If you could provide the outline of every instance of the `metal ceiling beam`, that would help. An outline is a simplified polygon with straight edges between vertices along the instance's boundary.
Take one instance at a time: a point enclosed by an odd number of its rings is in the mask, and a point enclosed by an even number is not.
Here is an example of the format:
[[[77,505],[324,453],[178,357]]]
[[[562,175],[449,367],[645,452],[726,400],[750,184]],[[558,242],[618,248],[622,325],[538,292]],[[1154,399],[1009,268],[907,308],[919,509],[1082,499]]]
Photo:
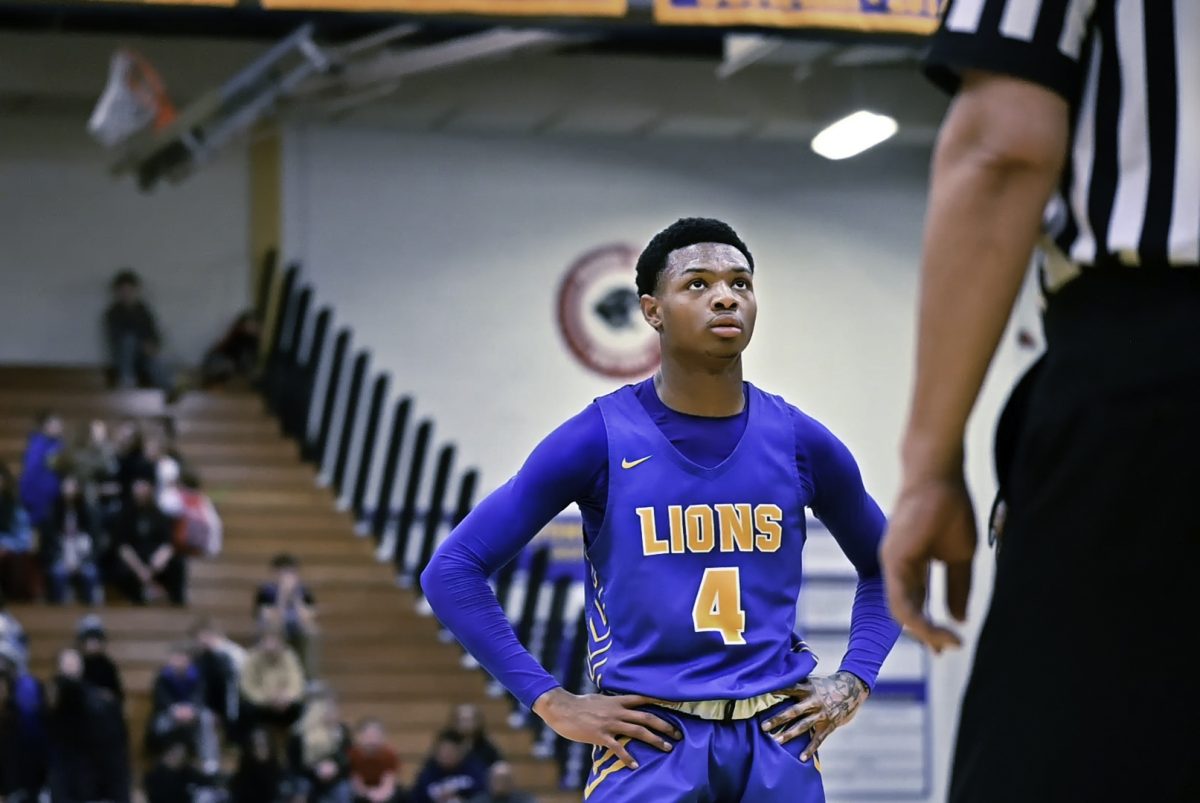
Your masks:
[[[303,96],[327,91],[331,89],[360,90],[379,83],[392,84],[404,78],[484,59],[502,56],[528,48],[586,41],[586,37],[536,29],[519,29],[497,28],[436,44],[399,52],[386,52],[360,63],[349,62],[338,76],[312,81],[297,94]]]

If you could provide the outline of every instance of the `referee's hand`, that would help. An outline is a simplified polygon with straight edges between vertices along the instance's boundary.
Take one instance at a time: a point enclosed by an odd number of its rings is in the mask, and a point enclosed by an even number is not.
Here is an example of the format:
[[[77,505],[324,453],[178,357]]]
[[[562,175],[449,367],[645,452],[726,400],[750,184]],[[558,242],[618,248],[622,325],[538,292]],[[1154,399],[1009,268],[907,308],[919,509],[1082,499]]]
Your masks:
[[[880,548],[880,556],[891,613],[900,624],[937,653],[948,647],[962,646],[956,631],[934,623],[925,609],[929,571],[933,561],[944,562],[946,569],[946,599],[949,612],[959,622],[965,621],[971,581],[972,562],[977,540],[974,511],[961,469],[946,475],[905,476],[901,492]]]
[[[532,710],[562,737],[572,741],[596,745],[610,750],[629,768],[636,769],[638,764],[625,747],[629,739],[635,739],[668,753],[674,746],[665,736],[679,740],[682,736],[672,724],[652,714],[636,709],[658,702],[652,698],[636,695],[571,694],[560,687],[542,695],[534,702]]]

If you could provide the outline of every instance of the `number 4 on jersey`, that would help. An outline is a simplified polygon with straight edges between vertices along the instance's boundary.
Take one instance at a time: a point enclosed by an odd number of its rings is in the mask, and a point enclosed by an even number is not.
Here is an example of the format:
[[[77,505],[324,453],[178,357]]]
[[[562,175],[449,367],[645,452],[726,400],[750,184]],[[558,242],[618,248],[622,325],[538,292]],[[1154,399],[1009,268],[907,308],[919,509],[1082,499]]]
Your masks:
[[[693,608],[693,619],[696,632],[720,632],[725,645],[741,645],[746,643],[743,635],[745,630],[745,614],[741,607],[740,590],[740,569],[736,567],[705,568]]]

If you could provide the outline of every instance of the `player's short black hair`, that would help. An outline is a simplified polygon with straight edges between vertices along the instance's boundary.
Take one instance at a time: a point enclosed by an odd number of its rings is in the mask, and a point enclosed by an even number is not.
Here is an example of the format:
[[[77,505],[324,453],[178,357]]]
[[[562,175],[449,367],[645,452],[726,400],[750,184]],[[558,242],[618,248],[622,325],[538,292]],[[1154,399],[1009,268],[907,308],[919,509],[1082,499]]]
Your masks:
[[[271,568],[275,570],[293,570],[299,568],[299,562],[294,555],[287,553],[279,553],[272,558],[271,564]]]
[[[733,246],[746,257],[750,269],[754,270],[754,260],[748,248],[731,226],[724,222],[713,218],[690,217],[680,219],[655,235],[640,255],[636,267],[636,282],[639,295],[653,294],[659,276],[666,266],[669,253],[699,243],[719,243]]]

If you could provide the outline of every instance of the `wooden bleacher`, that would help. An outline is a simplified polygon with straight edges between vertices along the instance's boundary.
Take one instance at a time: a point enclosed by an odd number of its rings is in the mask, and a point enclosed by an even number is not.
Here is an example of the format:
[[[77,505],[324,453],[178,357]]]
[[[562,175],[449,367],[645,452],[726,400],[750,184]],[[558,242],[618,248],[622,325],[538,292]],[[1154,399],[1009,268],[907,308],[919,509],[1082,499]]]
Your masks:
[[[96,369],[0,366],[0,458],[17,471],[27,434],[37,411],[51,407],[65,417],[71,437],[92,418],[154,417],[170,413],[178,430],[177,444],[186,461],[197,468],[225,523],[225,549],[216,559],[191,561],[189,609],[136,608],[114,599],[101,611],[109,636],[111,654],[120,667],[128,692],[127,711],[137,753],[148,714],[151,684],[171,642],[185,637],[189,624],[200,614],[216,615],[233,638],[246,645],[253,634],[251,606],[255,586],[269,575],[269,557],[286,549],[302,561],[304,578],[317,595],[322,631],[321,672],[340,697],[345,717],[350,722],[369,714],[381,718],[404,759],[406,784],[417,773],[436,731],[446,723],[452,703],[466,700],[482,706],[493,739],[513,762],[519,783],[546,803],[579,800],[579,794],[558,791],[556,765],[530,756],[532,741],[527,731],[511,731],[505,724],[509,703],[486,696],[484,675],[461,667],[459,648],[439,642],[434,620],[416,614],[413,593],[395,586],[392,569],[375,561],[372,540],[356,537],[351,516],[337,511],[331,493],[316,486],[313,468],[300,462],[297,446],[281,437],[278,424],[264,412],[261,400],[250,393],[191,393],[168,410],[157,391],[107,391]],[[32,671],[43,679],[51,673],[55,652],[70,642],[84,608],[13,605],[12,611],[30,633]]]

